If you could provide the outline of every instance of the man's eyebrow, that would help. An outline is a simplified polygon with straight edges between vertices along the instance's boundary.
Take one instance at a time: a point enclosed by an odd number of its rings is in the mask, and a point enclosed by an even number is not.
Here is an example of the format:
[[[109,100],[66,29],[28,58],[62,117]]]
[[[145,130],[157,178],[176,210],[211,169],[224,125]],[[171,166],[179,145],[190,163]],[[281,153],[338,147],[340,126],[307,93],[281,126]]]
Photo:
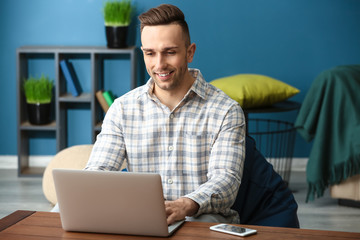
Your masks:
[[[180,47],[174,46],[172,47],[167,47],[163,49],[160,50],[162,51],[166,51],[179,48]],[[154,51],[154,49],[150,48],[142,48],[143,51]]]

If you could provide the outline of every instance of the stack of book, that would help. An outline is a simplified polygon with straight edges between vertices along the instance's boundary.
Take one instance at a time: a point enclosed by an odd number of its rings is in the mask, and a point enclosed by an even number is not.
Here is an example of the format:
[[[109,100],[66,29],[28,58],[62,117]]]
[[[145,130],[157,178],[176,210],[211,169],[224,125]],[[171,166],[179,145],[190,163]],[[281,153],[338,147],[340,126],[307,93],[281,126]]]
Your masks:
[[[114,101],[115,100],[115,96],[113,95],[111,91],[106,91],[100,90],[96,92],[96,97],[100,105],[105,113],[106,113],[111,105]]]

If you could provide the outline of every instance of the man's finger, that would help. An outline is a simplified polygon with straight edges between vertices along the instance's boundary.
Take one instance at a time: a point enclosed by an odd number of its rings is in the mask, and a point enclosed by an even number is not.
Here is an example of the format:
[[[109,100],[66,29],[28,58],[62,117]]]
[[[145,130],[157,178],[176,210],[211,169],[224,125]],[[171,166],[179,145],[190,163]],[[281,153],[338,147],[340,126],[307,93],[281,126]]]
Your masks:
[[[170,225],[174,223],[175,221],[175,216],[173,212],[172,214],[168,215],[167,220],[167,224]]]

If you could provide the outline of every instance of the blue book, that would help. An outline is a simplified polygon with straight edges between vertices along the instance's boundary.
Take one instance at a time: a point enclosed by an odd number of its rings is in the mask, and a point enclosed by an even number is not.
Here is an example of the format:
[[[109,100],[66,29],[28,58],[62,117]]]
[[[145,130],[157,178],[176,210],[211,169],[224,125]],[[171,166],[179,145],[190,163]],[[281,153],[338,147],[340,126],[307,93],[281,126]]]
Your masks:
[[[61,62],[60,60],[60,65],[65,78],[67,82],[68,89],[71,93],[72,95],[76,97],[80,95],[81,93],[81,87],[79,82],[72,64],[67,60],[62,60]]]

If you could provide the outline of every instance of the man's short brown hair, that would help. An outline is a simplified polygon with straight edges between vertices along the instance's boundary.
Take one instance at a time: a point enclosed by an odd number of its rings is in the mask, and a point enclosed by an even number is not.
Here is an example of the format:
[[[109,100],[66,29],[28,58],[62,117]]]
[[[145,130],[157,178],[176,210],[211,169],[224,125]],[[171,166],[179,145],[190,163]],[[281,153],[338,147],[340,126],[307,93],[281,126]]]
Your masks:
[[[162,4],[157,7],[149,9],[148,11],[144,13],[139,16],[140,24],[140,31],[142,31],[145,26],[152,26],[163,25],[176,24],[180,25],[184,34],[186,47],[190,45],[190,36],[187,22],[185,21],[185,17],[182,11],[177,7],[173,5],[167,4]]]

